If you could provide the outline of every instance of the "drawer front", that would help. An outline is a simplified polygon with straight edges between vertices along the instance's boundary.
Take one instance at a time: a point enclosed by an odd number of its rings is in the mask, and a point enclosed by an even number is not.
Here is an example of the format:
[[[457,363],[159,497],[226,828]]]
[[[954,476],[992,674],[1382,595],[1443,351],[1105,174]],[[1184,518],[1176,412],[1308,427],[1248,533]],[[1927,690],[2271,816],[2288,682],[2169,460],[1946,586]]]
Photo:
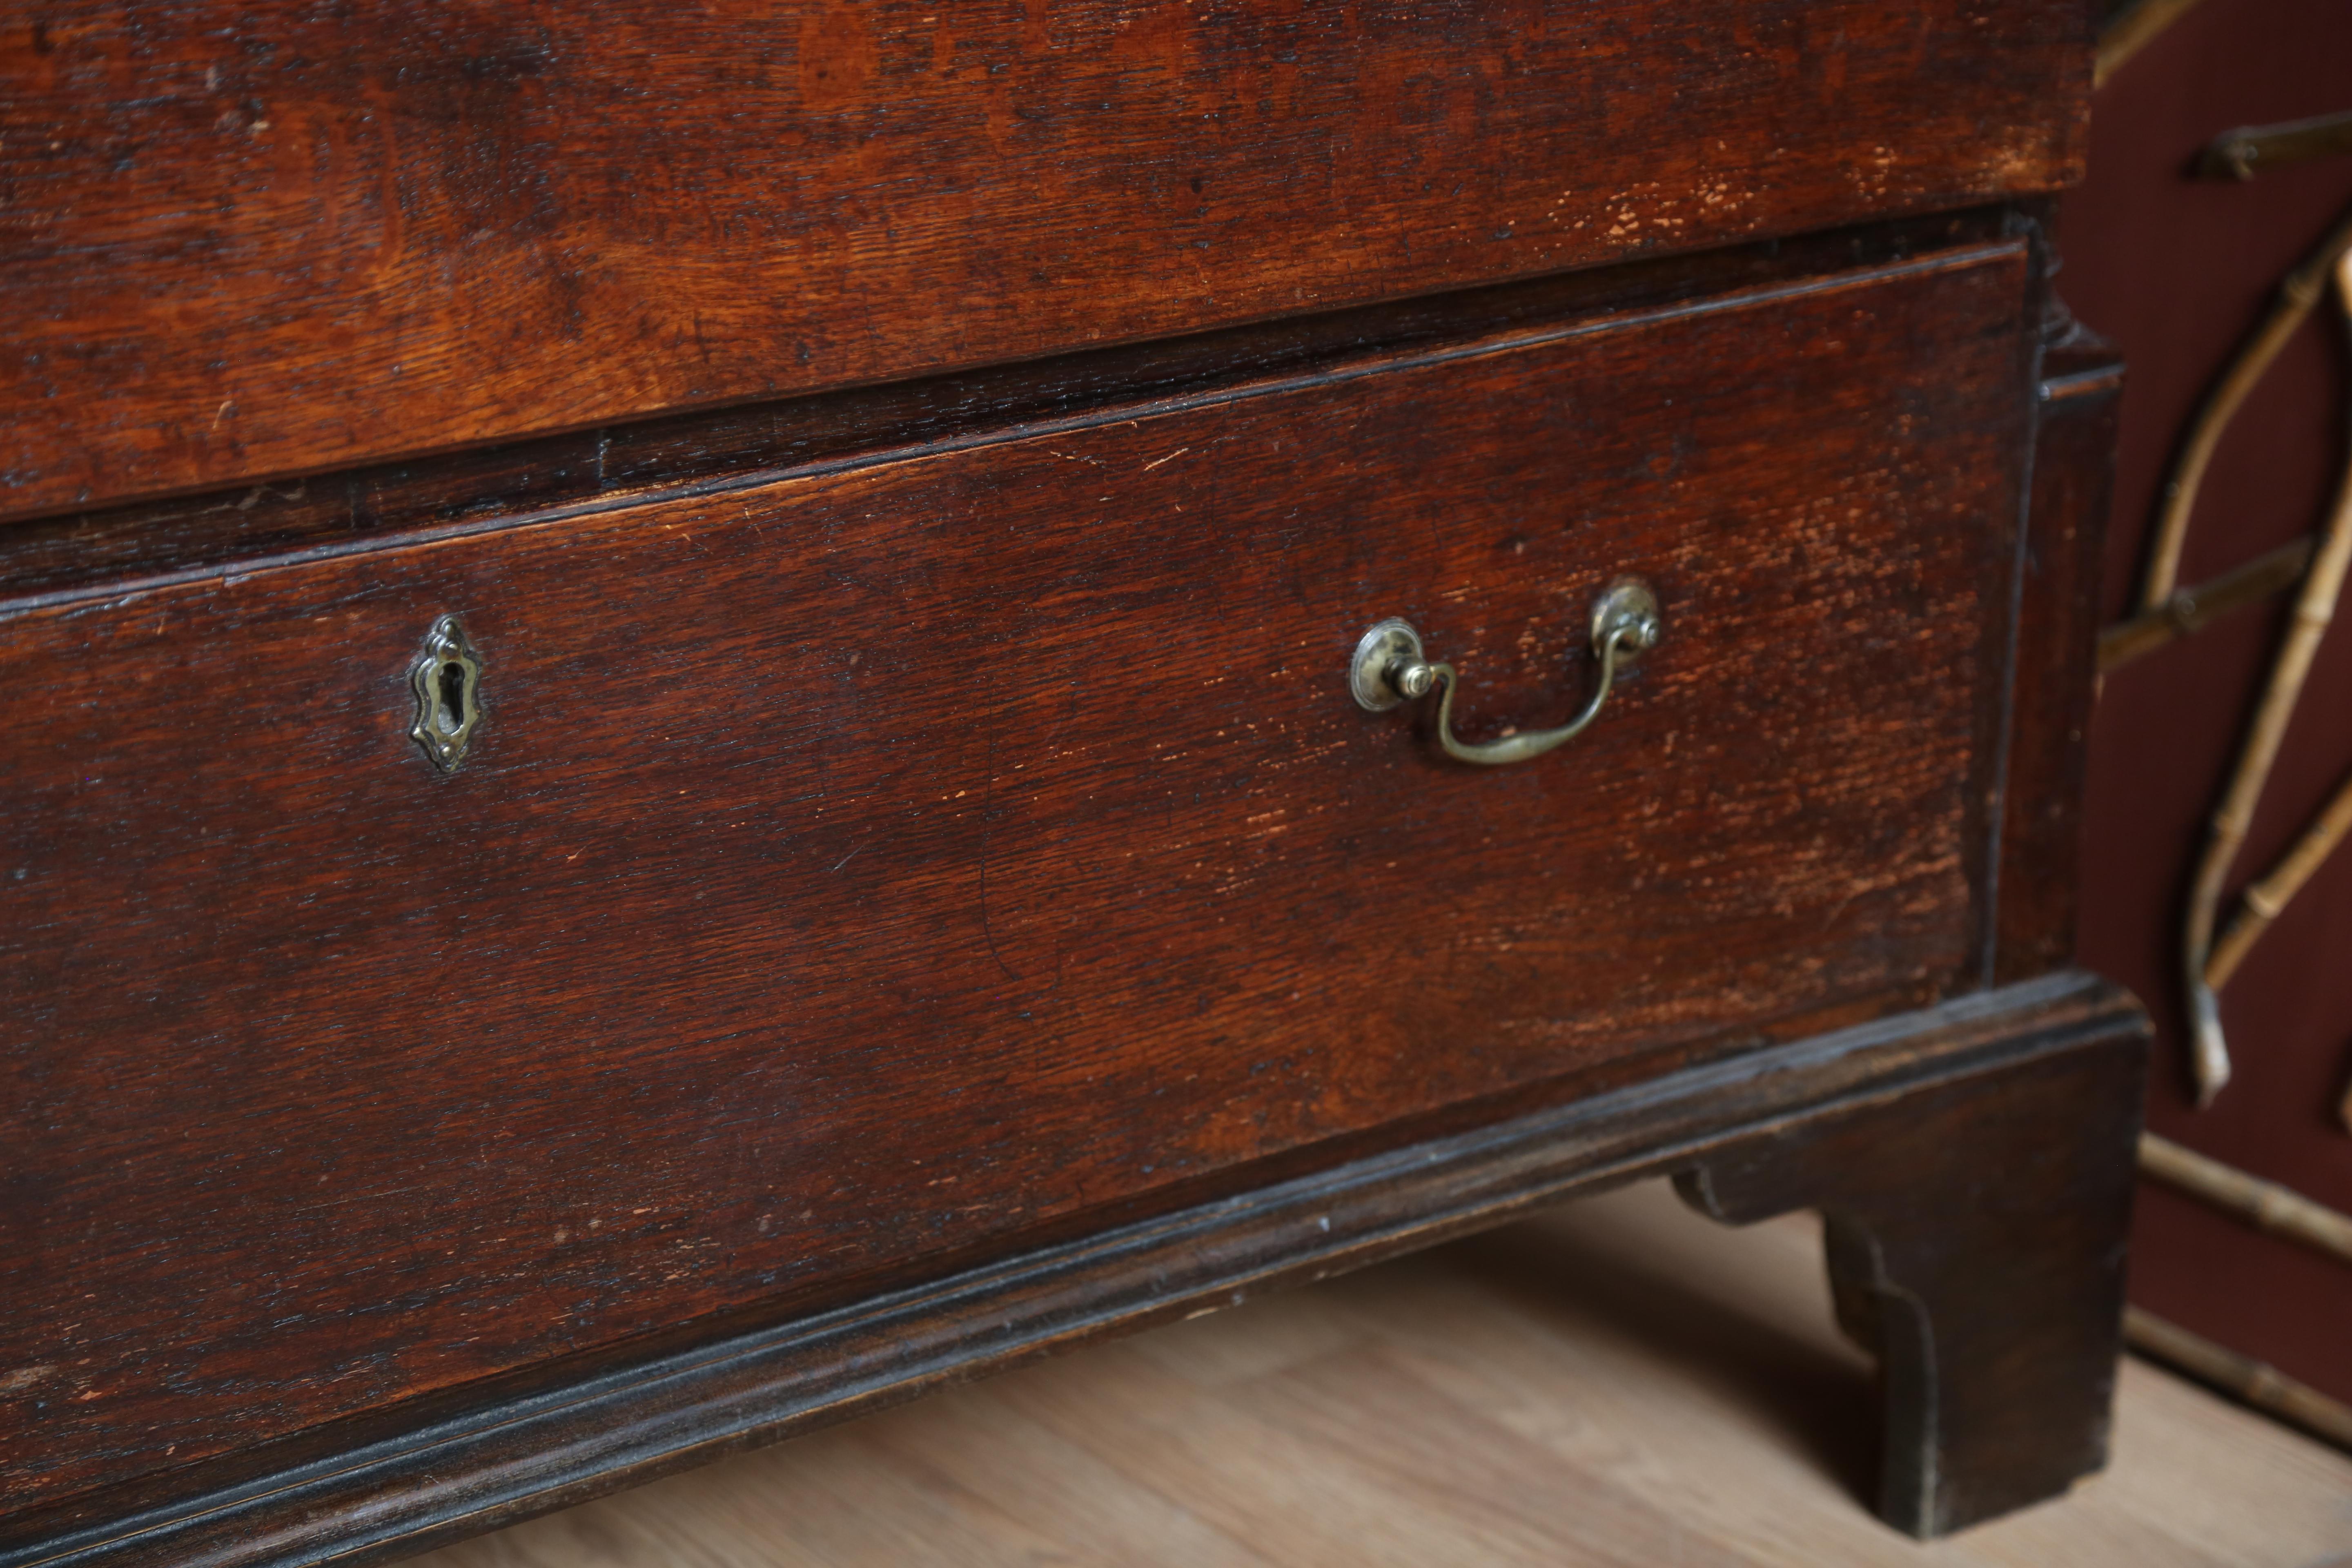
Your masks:
[[[0,742],[0,1013],[7,1072],[0,1358],[22,1418],[0,1422],[0,1480],[35,1500],[688,1320],[1005,1249],[1073,1216],[1237,1181],[1248,1163],[1481,1100],[1509,1107],[1614,1063],[1734,1048],[1779,1019],[1873,1007],[1972,982],[2027,379],[2024,257],[2008,246],[1496,342],[748,488],[268,569],[0,621],[0,676],[44,715]],[[1423,711],[1364,712],[1346,683],[1358,633],[1403,615],[1462,672],[1459,725],[1474,740],[1565,716],[1591,677],[1586,606],[1621,572],[1655,584],[1667,630],[1582,738],[1538,762],[1482,770],[1438,755]],[[457,614],[479,659],[481,722],[457,771],[442,774],[411,738],[410,661],[442,615]]]
[[[33,23],[0,26],[1,516],[27,514],[1026,356],[2056,188],[2080,176],[2093,8],[2045,0],[1434,0],[1409,5],[851,4],[851,0],[610,0],[592,5],[282,0],[52,0]]]

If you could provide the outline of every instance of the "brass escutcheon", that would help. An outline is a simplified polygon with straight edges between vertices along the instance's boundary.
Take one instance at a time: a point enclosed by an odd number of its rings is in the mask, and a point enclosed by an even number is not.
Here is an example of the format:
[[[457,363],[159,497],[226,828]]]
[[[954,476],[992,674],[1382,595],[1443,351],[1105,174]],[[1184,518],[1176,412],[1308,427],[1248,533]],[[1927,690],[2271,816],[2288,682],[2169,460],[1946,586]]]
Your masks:
[[[456,615],[444,615],[436,620],[426,635],[422,652],[411,668],[410,680],[417,709],[410,733],[441,773],[452,773],[461,764],[482,716],[478,696],[481,663]]]

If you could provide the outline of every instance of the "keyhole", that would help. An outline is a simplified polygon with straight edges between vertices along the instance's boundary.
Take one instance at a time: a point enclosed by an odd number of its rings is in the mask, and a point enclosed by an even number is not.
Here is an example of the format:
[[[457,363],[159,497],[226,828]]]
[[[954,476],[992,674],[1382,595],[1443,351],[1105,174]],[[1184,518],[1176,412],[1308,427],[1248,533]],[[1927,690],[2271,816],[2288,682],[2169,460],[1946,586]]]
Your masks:
[[[454,735],[463,728],[465,721],[465,670],[461,663],[451,659],[441,664],[438,670],[438,726],[444,733]]]
[[[409,732],[433,763],[445,773],[455,770],[463,761],[472,731],[482,720],[478,702],[481,665],[456,616],[443,615],[427,632],[422,654],[409,668],[408,679],[415,707]]]

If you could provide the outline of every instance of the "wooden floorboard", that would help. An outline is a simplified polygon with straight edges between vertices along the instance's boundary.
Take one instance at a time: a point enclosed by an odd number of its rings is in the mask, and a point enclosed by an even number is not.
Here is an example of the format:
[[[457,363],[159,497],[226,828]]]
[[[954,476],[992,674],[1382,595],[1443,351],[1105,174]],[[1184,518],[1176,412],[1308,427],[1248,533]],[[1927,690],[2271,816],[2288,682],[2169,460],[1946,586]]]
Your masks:
[[[2352,1460],[2143,1363],[2124,1365],[2113,1466],[2065,1499],[1924,1547],[1877,1524],[1859,1505],[1872,1451],[1867,1363],[1834,1330],[1810,1215],[1732,1232],[1687,1211],[1654,1183],[1581,1203],[1480,1238],[1080,1353],[411,1560],[416,1568],[777,1568],[918,1564],[1259,1564],[1295,1568],[1540,1563],[1552,1568],[1821,1568],[1894,1563],[2010,1568],[2352,1568]]]

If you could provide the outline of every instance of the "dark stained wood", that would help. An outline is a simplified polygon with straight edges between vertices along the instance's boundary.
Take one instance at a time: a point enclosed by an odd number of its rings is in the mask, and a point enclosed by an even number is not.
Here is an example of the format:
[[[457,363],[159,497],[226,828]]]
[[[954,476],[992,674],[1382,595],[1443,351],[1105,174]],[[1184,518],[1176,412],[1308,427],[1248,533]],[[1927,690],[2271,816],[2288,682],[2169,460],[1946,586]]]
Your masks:
[[[2027,523],[2023,532],[2019,625],[2002,817],[1998,929],[1993,962],[1996,979],[2017,979],[2068,963],[2074,955],[2081,805],[2095,681],[2103,560],[2123,370],[2113,346],[2081,326],[2053,300],[2052,338],[2042,356]]]
[[[1841,1324],[1880,1358],[1886,1412],[1879,1510],[1887,1521],[1924,1539],[2057,1495],[2105,1464],[2115,1367],[2120,1350],[2125,1259],[2146,1059],[2145,1026],[2115,1028],[2082,1047],[1785,1127],[1712,1153],[1680,1183],[1686,1198],[1717,1217],[1742,1224],[1801,1206],[1822,1210]]]
[[[598,425],[680,408],[772,398],[2055,189],[2080,175],[2091,9],[2040,0],[1441,0],[1417,5],[1139,6],[1099,0],[946,6],[836,0],[317,5],[306,0],[59,1],[0,20],[1,515],[32,515]]]
[[[331,1545],[339,1563],[381,1562],[1087,1342],[1235,1302],[1486,1227],[1568,1194],[1700,1163],[1699,1194],[1762,1208],[1862,1196],[1900,1280],[1925,1282],[1937,1307],[1952,1300],[1919,1265],[1926,1228],[1902,1221],[1903,1205],[1953,1225],[1949,1246],[1925,1249],[1928,1262],[1968,1259],[2026,1291],[2053,1287],[2047,1322],[2022,1299],[1987,1312],[1952,1372],[1986,1373],[1980,1352],[2000,1342],[2074,1384],[2022,1391],[2017,1407],[2078,1436],[2088,1400],[2103,1401],[2113,1362],[2068,1361],[2053,1350],[2098,1295],[2113,1334],[2115,1258],[2122,1220],[2113,1177],[2129,1167],[2137,1100],[2128,1091],[2145,1052],[2145,1020],[2127,996],[2079,974],[2063,973],[1806,1042],[1677,1072],[1664,1079],[1029,1254],[826,1315],[699,1347],[544,1396],[487,1406],[378,1447],[147,1515],[137,1535],[106,1525],[0,1552],[4,1568],[123,1568],[145,1563],[254,1568],[315,1561]],[[2013,1470],[1979,1447],[1947,1442],[1948,1490],[2012,1483]],[[1968,1198],[1990,1189],[2027,1237],[2029,1253],[2010,1260]],[[2060,1226],[2074,1228],[2073,1255],[2031,1249]],[[1974,1394],[1946,1377],[1933,1386],[1974,1412]],[[1998,1182],[1955,1162],[1979,1151]],[[2024,1448],[2040,1457],[2049,1446],[2027,1429]],[[1860,1194],[1863,1170],[1885,1184]]]
[[[10,1068],[0,1363],[21,1368],[0,1467],[23,1508],[731,1310],[1018,1246],[1086,1215],[1247,1178],[1255,1163],[1658,1053],[1706,1057],[1808,1011],[1891,1007],[1980,973],[1976,776],[1995,722],[2030,344],[2024,248],[2013,243],[1119,410],[936,456],[28,611],[0,622],[0,680],[44,693],[49,721],[1,750],[0,1016]],[[1446,765],[1405,716],[1359,713],[1343,689],[1347,651],[1371,619],[1403,613],[1463,668],[1473,734],[1563,713],[1588,673],[1575,649],[1591,595],[1622,570],[1659,584],[1669,638],[1575,749],[1520,769]],[[463,772],[440,778],[407,739],[406,665],[433,616],[454,609],[483,651],[488,724]]]
[[[1004,428],[1058,422],[1143,396],[1183,396],[1454,343],[1576,315],[1648,308],[1727,289],[1796,282],[1838,269],[1876,266],[2003,237],[2003,210],[1982,208],[1583,271],[818,396],[710,410],[286,481],[0,525],[0,598],[28,604],[87,595],[94,584],[150,586],[215,574],[227,566],[288,563],[402,542],[418,532],[507,526],[521,517],[625,506],[770,481],[783,473],[939,449]]]

